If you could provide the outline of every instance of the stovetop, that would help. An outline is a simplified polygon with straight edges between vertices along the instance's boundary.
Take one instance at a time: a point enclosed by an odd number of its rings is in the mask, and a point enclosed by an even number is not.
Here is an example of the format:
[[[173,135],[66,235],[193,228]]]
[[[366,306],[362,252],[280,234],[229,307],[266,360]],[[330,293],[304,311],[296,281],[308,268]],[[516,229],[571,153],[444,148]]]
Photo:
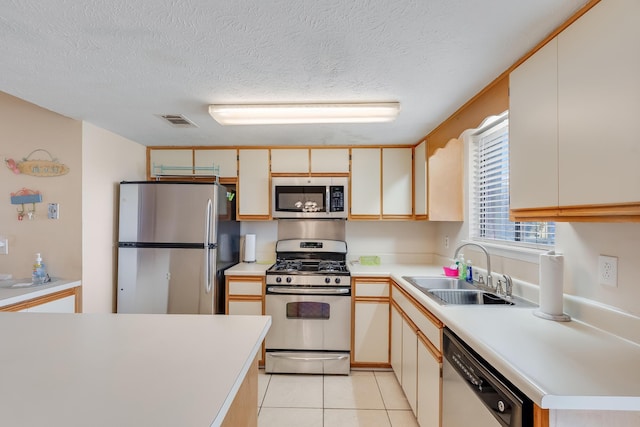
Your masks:
[[[267,272],[282,274],[318,274],[322,275],[333,274],[350,274],[344,261],[333,260],[279,259]]]
[[[351,280],[343,278],[350,275],[346,262],[346,243],[342,241],[293,239],[291,240],[281,240],[276,243],[276,249],[277,261],[266,271],[267,277],[267,285],[275,285],[338,286],[348,285]]]

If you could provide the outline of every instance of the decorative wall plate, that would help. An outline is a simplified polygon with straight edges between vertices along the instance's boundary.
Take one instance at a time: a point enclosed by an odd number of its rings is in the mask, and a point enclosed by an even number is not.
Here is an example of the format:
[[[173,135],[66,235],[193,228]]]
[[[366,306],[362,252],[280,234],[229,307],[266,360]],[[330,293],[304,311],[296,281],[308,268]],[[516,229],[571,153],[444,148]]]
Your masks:
[[[12,159],[5,159],[6,166],[15,173],[20,173],[33,176],[44,177],[51,177],[64,175],[69,172],[69,167],[61,163],[47,151],[43,149],[37,149],[32,152],[26,157],[22,161],[16,162]],[[47,159],[33,159],[30,157],[37,152],[44,152],[49,158]]]

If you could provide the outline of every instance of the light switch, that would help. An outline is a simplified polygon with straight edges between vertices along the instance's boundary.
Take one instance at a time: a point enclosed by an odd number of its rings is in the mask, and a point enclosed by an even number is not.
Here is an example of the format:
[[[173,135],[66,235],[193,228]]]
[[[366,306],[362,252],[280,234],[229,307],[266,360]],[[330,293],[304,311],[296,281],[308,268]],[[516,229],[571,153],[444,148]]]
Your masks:
[[[49,203],[48,206],[48,218],[51,219],[58,219],[59,217],[59,204],[57,203]]]

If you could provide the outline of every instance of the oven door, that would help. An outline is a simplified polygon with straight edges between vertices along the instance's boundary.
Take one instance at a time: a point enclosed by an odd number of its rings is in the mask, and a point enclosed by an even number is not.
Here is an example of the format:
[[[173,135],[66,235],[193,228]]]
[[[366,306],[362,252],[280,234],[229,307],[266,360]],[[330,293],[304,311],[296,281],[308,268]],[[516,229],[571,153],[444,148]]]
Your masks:
[[[269,286],[267,289],[265,313],[272,316],[272,326],[266,338],[265,345],[267,350],[301,350],[324,351],[350,351],[351,300],[349,287],[337,287],[317,288]]]

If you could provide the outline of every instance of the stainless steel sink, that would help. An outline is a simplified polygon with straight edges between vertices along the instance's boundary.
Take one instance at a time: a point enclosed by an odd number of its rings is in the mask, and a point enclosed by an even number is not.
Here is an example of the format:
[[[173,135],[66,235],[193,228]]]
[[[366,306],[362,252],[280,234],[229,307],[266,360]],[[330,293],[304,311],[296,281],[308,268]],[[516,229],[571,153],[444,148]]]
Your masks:
[[[440,299],[443,303],[448,304],[479,305],[486,305],[490,304],[495,305],[513,305],[516,303],[505,299],[495,294],[478,289],[432,289],[427,292],[436,298]]]
[[[463,280],[459,280],[458,278],[452,277],[407,276],[403,276],[404,279],[416,287],[422,290],[437,289],[470,289],[475,290],[477,287]]]
[[[537,305],[518,297],[502,297],[489,290],[481,288],[475,285],[453,277],[433,276],[403,276],[404,279],[433,300],[442,305],[494,305],[528,307],[534,307]]]

